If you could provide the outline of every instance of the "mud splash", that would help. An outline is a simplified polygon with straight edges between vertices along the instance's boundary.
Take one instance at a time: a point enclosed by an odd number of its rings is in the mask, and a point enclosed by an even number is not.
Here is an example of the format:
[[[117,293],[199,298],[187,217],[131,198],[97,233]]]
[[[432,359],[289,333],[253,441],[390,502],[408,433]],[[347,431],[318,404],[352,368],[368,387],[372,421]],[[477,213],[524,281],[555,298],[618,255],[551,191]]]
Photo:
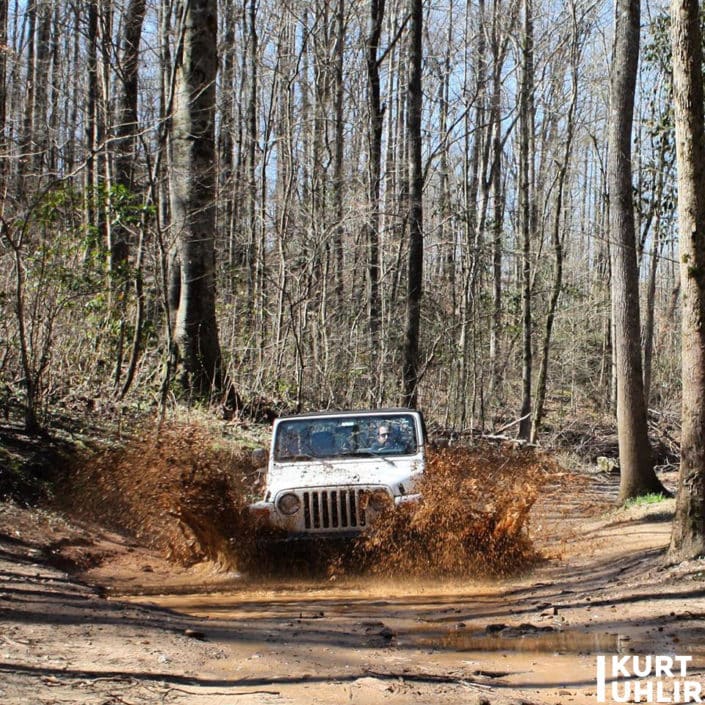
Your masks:
[[[143,545],[161,552],[171,561],[186,566],[203,561],[211,561],[224,570],[233,570],[253,545],[245,498],[254,473],[248,454],[227,447],[206,429],[192,424],[168,423],[161,429],[158,438],[152,433],[146,433],[118,449],[109,450],[75,465],[57,493],[57,500],[72,516],[127,534]]]
[[[541,559],[529,537],[529,513],[543,484],[557,468],[551,459],[530,449],[515,448],[509,444],[430,450],[427,471],[421,485],[422,501],[382,515],[369,532],[355,542],[334,546],[329,542],[308,542],[304,545],[266,549],[257,538],[246,508],[257,477],[249,454],[198,425],[173,422],[162,427],[157,440],[151,432],[135,439],[124,447],[99,454],[75,467],[57,493],[63,507],[79,518],[129,535],[141,544],[161,552],[169,560],[187,567],[208,560],[224,571],[239,570],[254,578],[297,576],[328,578],[370,573],[378,577],[500,577],[519,572]]]
[[[427,470],[420,487],[422,499],[417,505],[411,503],[384,513],[359,543],[358,552],[371,571],[384,575],[501,577],[519,572],[542,560],[529,537],[529,514],[543,484],[560,469],[550,458],[533,450],[509,445],[485,444],[471,448],[440,449],[429,453]]]

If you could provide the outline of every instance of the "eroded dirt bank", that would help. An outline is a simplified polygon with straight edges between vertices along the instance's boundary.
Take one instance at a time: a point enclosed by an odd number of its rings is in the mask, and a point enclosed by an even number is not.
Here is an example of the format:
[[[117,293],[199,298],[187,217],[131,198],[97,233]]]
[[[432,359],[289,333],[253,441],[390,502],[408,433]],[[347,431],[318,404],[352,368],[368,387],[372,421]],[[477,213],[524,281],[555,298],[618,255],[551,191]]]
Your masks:
[[[210,562],[181,567],[125,537],[70,524],[54,515],[3,505],[0,514],[0,697],[3,703],[161,703],[393,703],[595,703],[595,653],[682,653],[694,656],[689,675],[702,681],[705,667],[705,564],[663,568],[661,554],[669,538],[670,503],[617,511],[610,508],[616,489],[615,477],[566,475],[559,483],[545,487],[532,511],[531,536],[549,559],[525,576],[485,583],[440,580],[393,583],[389,579],[339,576],[335,579],[258,579],[215,570]]]

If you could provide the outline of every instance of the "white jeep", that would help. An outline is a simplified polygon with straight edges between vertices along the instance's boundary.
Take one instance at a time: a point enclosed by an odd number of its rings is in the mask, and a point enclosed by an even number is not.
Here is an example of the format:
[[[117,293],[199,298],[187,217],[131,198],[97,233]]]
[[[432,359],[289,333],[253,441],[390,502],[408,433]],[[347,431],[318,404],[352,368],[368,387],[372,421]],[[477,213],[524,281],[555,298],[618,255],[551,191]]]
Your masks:
[[[291,539],[312,538],[347,538],[360,534],[385,507],[419,499],[417,483],[425,468],[425,426],[420,412],[408,409],[385,409],[365,411],[330,411],[283,417],[274,422],[263,500],[250,505],[249,509],[260,527],[270,530],[273,538]]]

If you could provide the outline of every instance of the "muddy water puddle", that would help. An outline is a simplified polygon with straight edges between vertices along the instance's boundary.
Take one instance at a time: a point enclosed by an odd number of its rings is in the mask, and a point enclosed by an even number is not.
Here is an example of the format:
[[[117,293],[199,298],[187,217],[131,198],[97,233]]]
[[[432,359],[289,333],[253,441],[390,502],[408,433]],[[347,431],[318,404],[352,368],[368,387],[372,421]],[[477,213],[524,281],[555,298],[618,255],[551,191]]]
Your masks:
[[[550,631],[506,636],[483,633],[476,630],[465,630],[461,629],[431,638],[423,636],[419,641],[426,646],[463,652],[491,652],[537,654],[564,654],[587,655],[602,653],[618,653],[626,648],[624,638],[621,634],[607,633],[590,633],[574,631]]]
[[[128,598],[140,602],[151,602],[197,619],[196,629],[221,649],[223,656],[209,665],[215,678],[261,679],[284,691],[284,681],[301,679],[301,685],[285,686],[289,689],[323,687],[343,682],[360,705],[376,705],[391,687],[437,688],[460,689],[454,704],[469,702],[472,695],[493,692],[498,697],[522,692],[521,700],[549,705],[594,705],[597,656],[682,652],[693,655],[693,670],[704,665],[692,648],[681,649],[669,638],[675,630],[668,621],[647,626],[625,613],[588,625],[594,606],[580,618],[559,605],[562,592],[549,582],[474,585],[466,583],[449,585],[390,583],[363,580],[327,581],[290,580],[285,582],[246,582],[210,593],[145,595]],[[318,702],[302,689],[302,702]],[[358,698],[370,689],[368,700]],[[341,702],[334,696],[327,702]]]
[[[547,625],[543,615],[532,624],[507,625],[490,623],[492,618],[511,618],[511,607],[501,589],[486,586],[438,587],[383,585],[362,581],[339,585],[303,582],[274,585],[240,584],[239,588],[208,593],[135,595],[126,599],[150,603],[201,619],[243,624],[264,620],[270,629],[280,627],[285,640],[287,628],[295,627],[298,632],[310,629],[327,633],[333,642],[336,634],[343,635],[376,633],[374,628],[389,628],[393,636],[389,645],[422,650],[503,655],[573,655],[588,656],[601,653],[629,653],[642,651],[639,637],[617,632],[557,628]]]

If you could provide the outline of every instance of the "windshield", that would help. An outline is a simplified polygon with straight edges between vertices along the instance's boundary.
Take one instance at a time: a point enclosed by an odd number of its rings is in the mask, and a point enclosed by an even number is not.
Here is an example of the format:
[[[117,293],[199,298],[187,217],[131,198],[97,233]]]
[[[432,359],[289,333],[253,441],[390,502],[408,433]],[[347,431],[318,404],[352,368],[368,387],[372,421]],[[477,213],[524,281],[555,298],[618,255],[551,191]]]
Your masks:
[[[299,418],[281,421],[277,426],[274,448],[274,460],[282,461],[308,460],[312,458],[361,457],[370,457],[378,455],[411,455],[417,453],[418,441],[413,415],[382,415],[376,416],[366,415],[361,417]]]

